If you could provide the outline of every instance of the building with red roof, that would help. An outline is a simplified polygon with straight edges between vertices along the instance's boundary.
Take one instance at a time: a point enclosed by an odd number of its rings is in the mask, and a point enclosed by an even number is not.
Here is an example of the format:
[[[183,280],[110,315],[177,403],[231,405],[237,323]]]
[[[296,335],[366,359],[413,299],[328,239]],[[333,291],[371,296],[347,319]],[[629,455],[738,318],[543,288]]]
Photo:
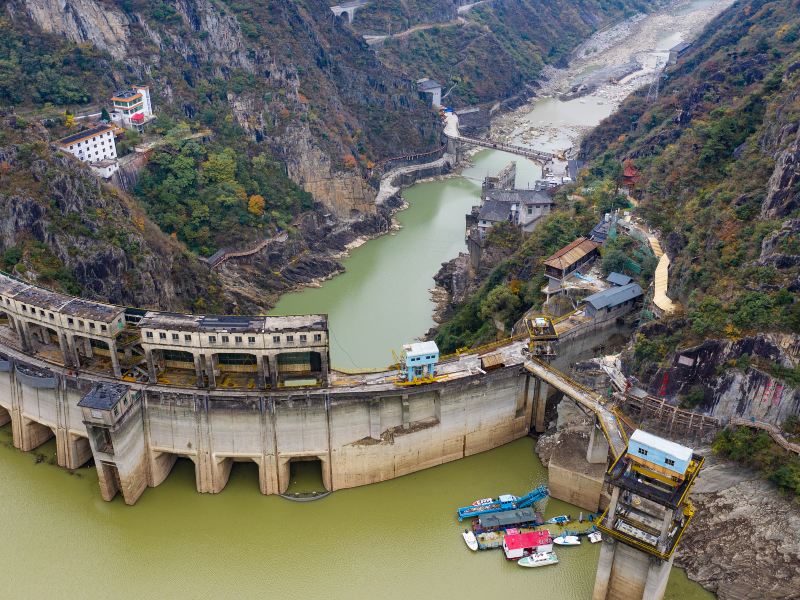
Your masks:
[[[551,552],[553,548],[552,541],[549,531],[545,530],[540,530],[526,533],[506,534],[503,541],[503,549],[508,559],[517,559],[529,554],[539,552]]]

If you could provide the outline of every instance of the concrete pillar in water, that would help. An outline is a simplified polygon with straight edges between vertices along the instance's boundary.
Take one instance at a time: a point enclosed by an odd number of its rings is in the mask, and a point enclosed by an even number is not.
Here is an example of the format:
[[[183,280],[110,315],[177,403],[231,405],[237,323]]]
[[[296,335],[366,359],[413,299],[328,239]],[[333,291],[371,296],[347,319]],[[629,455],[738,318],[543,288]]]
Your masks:
[[[95,386],[78,404],[82,409],[93,457],[96,465],[101,493],[104,500],[110,501],[117,493],[121,493],[126,504],[133,505],[145,490],[150,480],[148,454],[145,433],[141,393],[132,394],[128,386],[114,383],[102,383]]]
[[[595,464],[604,464],[608,461],[609,446],[608,442],[596,417],[591,429],[586,458],[587,462]]]
[[[71,433],[68,428],[58,427],[56,431],[57,457],[58,465],[67,469],[73,470],[82,466],[92,457],[92,453],[90,443],[88,439]]]
[[[20,433],[18,437],[15,437],[14,446],[23,451],[30,451],[42,445],[54,436],[53,430],[47,426],[22,416],[21,421]]]
[[[533,418],[533,430],[538,433],[544,432],[546,429],[545,415],[547,398],[549,389],[549,385],[544,381],[537,378],[535,381]]]
[[[664,561],[611,538],[606,538],[602,545],[592,600],[662,600],[674,558]]]

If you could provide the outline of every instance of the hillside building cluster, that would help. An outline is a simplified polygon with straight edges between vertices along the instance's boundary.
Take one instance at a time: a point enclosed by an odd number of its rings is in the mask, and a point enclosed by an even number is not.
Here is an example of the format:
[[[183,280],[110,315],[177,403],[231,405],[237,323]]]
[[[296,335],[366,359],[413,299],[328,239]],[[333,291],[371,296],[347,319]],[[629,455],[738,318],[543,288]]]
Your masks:
[[[58,149],[75,157],[88,164],[95,175],[104,179],[110,179],[119,168],[118,155],[116,145],[116,137],[126,129],[142,133],[146,124],[155,118],[153,111],[149,87],[139,85],[116,92],[110,100],[113,109],[109,112],[111,121],[92,123],[88,128],[60,139],[57,143]]]

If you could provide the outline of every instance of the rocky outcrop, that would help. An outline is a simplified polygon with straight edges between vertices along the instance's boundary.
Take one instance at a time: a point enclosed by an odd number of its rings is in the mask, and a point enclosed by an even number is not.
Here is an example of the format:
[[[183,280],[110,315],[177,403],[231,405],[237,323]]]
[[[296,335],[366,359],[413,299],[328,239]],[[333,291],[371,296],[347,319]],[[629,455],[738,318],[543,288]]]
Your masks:
[[[392,215],[404,205],[399,198],[393,198],[369,214],[361,215],[357,220],[349,219],[340,220],[320,204],[313,212],[306,214],[295,223],[297,234],[282,242],[276,241],[267,245],[262,251],[246,260],[228,260],[218,272],[227,293],[236,310],[243,312],[256,312],[268,310],[277,302],[281,294],[309,285],[314,285],[343,271],[341,259],[357,241],[385,234],[392,226]]]
[[[667,397],[675,399],[697,395],[697,390],[702,389],[703,397],[695,408],[725,421],[732,417],[750,418],[780,426],[790,415],[800,414],[800,391],[769,371],[771,365],[778,365],[787,369],[794,369],[800,362],[800,335],[770,333],[751,336],[736,340],[709,340],[699,345],[678,351],[671,357],[668,367],[662,367],[645,376],[645,385],[651,394],[660,395],[662,391]]]
[[[23,11],[44,31],[61,35],[76,43],[90,43],[112,55],[116,59],[121,60],[127,55],[130,29],[130,21],[126,14],[110,4],[101,4],[94,0],[25,0],[18,3],[12,2],[8,5],[8,12]]]
[[[766,130],[762,138],[762,145],[774,150],[775,165],[767,186],[767,194],[762,203],[761,218],[766,219],[784,218],[797,210],[800,206],[800,125],[796,107],[800,99],[800,87],[789,94],[781,105],[776,108],[776,113],[770,120],[771,125]],[[790,67],[786,77],[798,77],[796,70]]]
[[[697,511],[676,553],[675,564],[686,569],[688,576],[716,594],[720,600],[788,600],[796,598],[800,585],[800,516],[796,504],[781,495],[773,485],[760,479],[758,474],[747,470],[738,465],[719,461],[706,449],[700,451],[708,457],[690,497]]]

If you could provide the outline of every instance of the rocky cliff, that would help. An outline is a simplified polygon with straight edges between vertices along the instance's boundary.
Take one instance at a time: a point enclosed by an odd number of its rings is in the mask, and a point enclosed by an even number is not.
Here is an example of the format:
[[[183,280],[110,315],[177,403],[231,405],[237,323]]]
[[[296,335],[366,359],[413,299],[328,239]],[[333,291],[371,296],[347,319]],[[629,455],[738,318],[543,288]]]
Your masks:
[[[0,146],[0,246],[5,249],[1,257],[3,269],[29,280],[89,298],[127,305],[177,310],[223,310],[226,306],[217,281],[208,268],[150,222],[133,199],[111,187],[100,183],[87,167],[75,159],[53,152],[45,141],[46,132],[10,117],[0,122],[6,144]]]

